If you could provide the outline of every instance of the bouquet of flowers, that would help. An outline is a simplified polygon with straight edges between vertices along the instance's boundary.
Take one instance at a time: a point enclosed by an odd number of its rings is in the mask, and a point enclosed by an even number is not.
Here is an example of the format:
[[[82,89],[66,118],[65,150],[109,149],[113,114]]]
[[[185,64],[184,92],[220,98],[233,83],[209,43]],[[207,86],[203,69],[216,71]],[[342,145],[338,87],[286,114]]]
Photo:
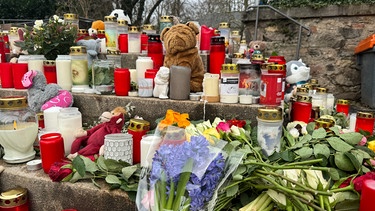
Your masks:
[[[22,49],[20,50],[25,50],[29,54],[40,55],[44,55],[47,60],[55,60],[57,57],[57,55],[68,55],[70,51],[70,47],[75,45],[78,32],[76,28],[66,23],[56,15],[55,15],[46,22],[42,20],[36,20],[33,27],[26,27],[26,31],[24,35],[24,41],[18,41],[14,44]]]

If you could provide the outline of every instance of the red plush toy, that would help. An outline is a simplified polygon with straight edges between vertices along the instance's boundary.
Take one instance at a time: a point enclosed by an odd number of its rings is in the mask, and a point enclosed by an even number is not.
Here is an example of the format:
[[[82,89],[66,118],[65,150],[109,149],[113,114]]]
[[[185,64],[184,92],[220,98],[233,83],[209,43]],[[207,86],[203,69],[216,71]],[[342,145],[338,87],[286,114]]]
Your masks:
[[[71,149],[71,153],[68,158],[72,159],[78,155],[82,155],[88,157],[98,154],[100,149],[104,143],[105,135],[115,133],[120,133],[124,124],[124,115],[126,112],[123,107],[116,107],[111,113],[112,116],[109,121],[100,124],[86,131],[80,131],[76,136],[76,138],[72,144]]]

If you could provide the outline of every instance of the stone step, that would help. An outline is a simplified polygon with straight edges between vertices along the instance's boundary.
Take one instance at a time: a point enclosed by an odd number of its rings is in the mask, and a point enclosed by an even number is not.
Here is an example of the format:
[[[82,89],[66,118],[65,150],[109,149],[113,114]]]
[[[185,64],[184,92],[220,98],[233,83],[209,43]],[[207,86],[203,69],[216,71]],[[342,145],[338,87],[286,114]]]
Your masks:
[[[81,180],[75,183],[63,182],[53,182],[49,177],[42,169],[34,171],[27,170],[26,164],[9,164],[0,159],[0,165],[5,167],[4,171],[0,174],[0,192],[19,187],[27,188],[30,201],[30,211],[61,211],[65,209],[75,209],[79,211],[104,211],[109,210],[113,211],[136,210],[135,203],[131,201],[126,192],[119,190],[109,190],[109,186],[102,180],[97,181],[101,188],[96,187],[90,180],[85,181]]]

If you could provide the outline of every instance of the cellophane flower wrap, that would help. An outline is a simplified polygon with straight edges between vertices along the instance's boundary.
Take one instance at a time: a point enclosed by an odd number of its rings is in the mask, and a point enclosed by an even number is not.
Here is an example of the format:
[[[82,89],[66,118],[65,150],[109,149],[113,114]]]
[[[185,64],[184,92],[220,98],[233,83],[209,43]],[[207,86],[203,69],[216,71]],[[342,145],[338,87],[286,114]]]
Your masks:
[[[185,129],[172,126],[168,126],[164,133],[163,140],[153,156],[153,161],[151,167],[142,169],[141,176],[139,183],[136,202],[138,210],[172,210],[176,211],[185,210],[213,210],[217,196],[217,192],[231,174],[237,168],[243,157],[243,153],[234,152],[230,154],[223,149],[228,142],[221,140],[217,140],[213,143],[207,140],[205,136],[201,135],[195,135],[181,141],[181,136],[175,134],[185,134]],[[171,140],[171,137],[176,137],[175,141]]]

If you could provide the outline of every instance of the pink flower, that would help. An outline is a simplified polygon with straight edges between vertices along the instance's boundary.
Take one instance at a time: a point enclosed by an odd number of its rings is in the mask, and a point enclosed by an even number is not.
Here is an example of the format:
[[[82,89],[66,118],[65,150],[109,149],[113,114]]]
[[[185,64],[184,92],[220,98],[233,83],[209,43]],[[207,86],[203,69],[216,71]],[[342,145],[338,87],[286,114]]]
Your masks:
[[[228,123],[224,122],[219,122],[216,128],[218,132],[228,132],[232,131],[230,129],[230,125]]]
[[[358,145],[363,146],[365,146],[367,142],[367,140],[366,136],[363,136],[361,140],[358,144]]]
[[[363,183],[364,181],[369,179],[374,180],[375,180],[375,172],[367,172],[367,173],[354,179],[353,181],[354,185],[354,189],[358,192],[361,193],[363,185]]]

